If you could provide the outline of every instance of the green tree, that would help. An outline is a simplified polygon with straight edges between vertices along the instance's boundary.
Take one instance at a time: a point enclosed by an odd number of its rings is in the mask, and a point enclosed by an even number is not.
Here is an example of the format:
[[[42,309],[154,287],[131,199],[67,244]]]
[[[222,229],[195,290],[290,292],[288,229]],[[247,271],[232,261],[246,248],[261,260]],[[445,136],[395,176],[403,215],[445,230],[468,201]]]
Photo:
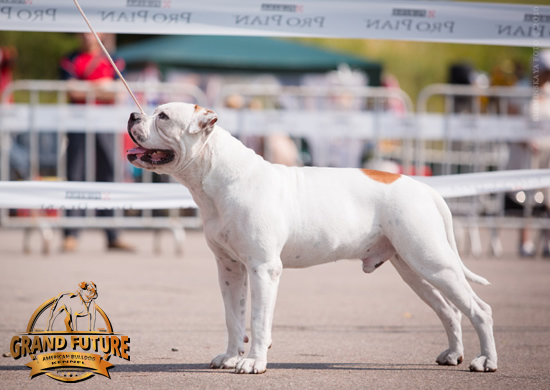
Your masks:
[[[0,31],[0,46],[9,46],[14,47],[17,51],[18,55],[14,71],[14,79],[59,79],[59,62],[62,56],[79,47],[79,40],[75,34],[65,33],[27,32]]]

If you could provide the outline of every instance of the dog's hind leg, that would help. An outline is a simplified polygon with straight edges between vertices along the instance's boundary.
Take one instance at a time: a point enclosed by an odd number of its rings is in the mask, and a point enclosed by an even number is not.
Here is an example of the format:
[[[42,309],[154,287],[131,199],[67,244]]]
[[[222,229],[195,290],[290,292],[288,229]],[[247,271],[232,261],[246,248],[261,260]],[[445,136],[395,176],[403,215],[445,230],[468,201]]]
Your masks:
[[[489,306],[473,293],[471,286],[467,283],[467,278],[482,283],[486,280],[475,275],[465,267],[448,236],[450,232],[445,225],[445,220],[439,210],[436,203],[431,203],[425,196],[425,191],[419,190],[416,194],[413,190],[405,196],[396,200],[394,213],[403,213],[407,217],[399,219],[401,223],[386,231],[386,235],[403,261],[424,280],[435,288],[470,320],[476,331],[480,341],[481,353],[470,365],[471,371],[485,371],[491,372],[497,370],[497,354],[493,331],[493,321]],[[422,204],[422,207],[407,207],[410,203]]]
[[[458,256],[450,246],[441,246],[434,242],[417,242],[417,247],[408,251],[398,250],[404,260],[419,276],[423,278],[436,289],[465,315],[469,318],[477,333],[480,341],[481,353],[470,365],[471,371],[479,371],[492,372],[497,370],[497,356],[493,330],[493,321],[489,306],[473,293],[472,288],[468,284]],[[428,238],[432,232],[426,232]]]
[[[57,318],[63,309],[60,309],[56,311],[56,307],[54,307],[51,309],[50,316],[48,322],[47,331],[51,331],[56,318]]]
[[[242,263],[218,257],[217,260],[219,283],[224,303],[228,341],[226,353],[220,354],[213,359],[210,365],[211,368],[235,368],[244,353],[245,328],[246,302],[248,288],[247,283],[248,283],[246,267]]]
[[[77,313],[73,314],[72,311],[66,310],[67,315],[64,322],[66,327],[66,331],[68,332],[73,331],[77,331],[77,327],[76,314]]]
[[[423,279],[416,273],[397,255],[390,260],[402,278],[421,299],[433,309],[441,321],[447,334],[449,348],[441,353],[436,360],[437,364],[455,366],[463,362],[463,349],[461,323],[462,316],[459,310],[452,304],[437,290]]]

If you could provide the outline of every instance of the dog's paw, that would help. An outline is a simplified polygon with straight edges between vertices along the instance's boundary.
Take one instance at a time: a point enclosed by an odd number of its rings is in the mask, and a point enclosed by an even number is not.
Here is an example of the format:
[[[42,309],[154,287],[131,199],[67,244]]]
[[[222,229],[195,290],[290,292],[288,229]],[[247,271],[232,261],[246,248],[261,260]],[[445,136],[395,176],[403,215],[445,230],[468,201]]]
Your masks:
[[[436,361],[439,365],[443,365],[456,366],[462,363],[463,359],[463,354],[459,352],[455,352],[450,350],[445,350],[437,357]]]
[[[235,372],[239,374],[260,374],[266,372],[267,362],[268,361],[256,359],[247,358],[240,361],[235,368]]]
[[[482,356],[479,356],[471,362],[470,367],[470,371],[477,372],[495,372],[497,369],[497,364],[485,356],[481,355]]]
[[[242,355],[233,355],[225,353],[219,355],[214,358],[210,364],[210,368],[217,369],[232,369],[236,367],[238,362],[242,359]]]

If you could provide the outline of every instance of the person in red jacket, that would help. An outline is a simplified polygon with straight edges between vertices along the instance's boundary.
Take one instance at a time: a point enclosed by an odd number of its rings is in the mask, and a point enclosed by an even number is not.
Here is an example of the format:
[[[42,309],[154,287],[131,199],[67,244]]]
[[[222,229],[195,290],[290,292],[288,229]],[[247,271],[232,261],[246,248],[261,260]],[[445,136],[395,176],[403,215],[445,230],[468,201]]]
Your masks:
[[[75,80],[92,82],[95,98],[95,104],[113,104],[115,100],[115,92],[104,87],[116,80],[117,76],[109,61],[102,51],[99,44],[91,33],[79,34],[81,41],[81,49],[63,58],[60,63],[61,71],[61,79],[70,81]],[[67,158],[67,180],[72,181],[86,181],[86,134],[70,128],[67,134],[68,139]],[[95,138],[95,169],[96,175],[95,180],[101,182],[110,182],[114,180],[114,134],[104,133],[96,133]],[[117,250],[132,250],[133,248],[119,239],[119,232],[114,229],[106,229],[107,243],[107,248]],[[78,229],[65,229],[62,250],[67,251],[75,251],[77,244]],[[71,104],[85,104],[87,100],[87,92],[71,88],[68,93],[68,97]],[[100,216],[113,216],[112,210],[101,210],[96,213]],[[125,66],[123,60],[114,58],[115,63],[121,72]],[[82,215],[81,210],[70,210],[68,215]],[[106,34],[98,34],[101,40],[111,37]]]
[[[15,62],[17,57],[17,51],[12,47],[0,47],[0,98],[3,97],[4,89],[12,82],[13,74],[13,70],[15,66]],[[13,94],[7,98],[7,102],[13,102]]]

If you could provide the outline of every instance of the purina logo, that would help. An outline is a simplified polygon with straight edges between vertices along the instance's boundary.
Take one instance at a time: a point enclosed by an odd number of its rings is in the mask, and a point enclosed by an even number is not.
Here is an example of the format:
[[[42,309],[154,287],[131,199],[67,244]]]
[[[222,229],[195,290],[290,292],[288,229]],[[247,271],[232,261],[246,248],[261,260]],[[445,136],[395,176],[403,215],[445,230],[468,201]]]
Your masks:
[[[412,9],[404,8],[393,8],[392,11],[392,16],[405,17],[421,17],[434,18],[435,16],[436,11],[434,10]]]
[[[66,199],[76,199],[97,200],[104,199],[104,196],[102,192],[98,191],[66,191],[65,196]]]
[[[127,0],[127,7],[153,8],[171,8],[171,0]]]
[[[279,4],[273,4],[265,3],[261,5],[261,11],[280,12],[285,12],[302,13],[303,11],[303,5],[299,5]]]
[[[109,361],[110,357],[114,355],[129,361],[130,339],[126,336],[114,333],[112,325],[106,314],[96,303],[98,295],[97,287],[94,282],[81,282],[74,293],[68,292],[62,293],[50,299],[37,308],[29,320],[26,333],[14,336],[10,344],[10,351],[13,358],[17,360],[28,355],[32,360],[25,365],[31,369],[30,375],[31,379],[43,374],[62,382],[78,382],[88,379],[97,374],[110,378],[108,369],[114,367]]]
[[[539,23],[550,23],[550,14],[525,14],[524,17],[524,21],[526,22]]]

